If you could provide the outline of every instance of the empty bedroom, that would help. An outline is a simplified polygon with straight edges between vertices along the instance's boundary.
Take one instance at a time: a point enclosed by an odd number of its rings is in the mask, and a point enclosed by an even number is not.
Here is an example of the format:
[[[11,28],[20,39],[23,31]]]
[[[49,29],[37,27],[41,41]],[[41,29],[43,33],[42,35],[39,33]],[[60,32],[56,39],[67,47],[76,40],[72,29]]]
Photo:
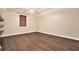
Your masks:
[[[79,51],[79,8],[0,8],[0,51]]]

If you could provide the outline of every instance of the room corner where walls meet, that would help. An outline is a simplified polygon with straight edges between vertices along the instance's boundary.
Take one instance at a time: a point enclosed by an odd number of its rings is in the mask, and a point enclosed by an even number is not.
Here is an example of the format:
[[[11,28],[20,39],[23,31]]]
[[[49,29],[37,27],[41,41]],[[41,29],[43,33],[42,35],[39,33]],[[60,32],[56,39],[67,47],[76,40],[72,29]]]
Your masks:
[[[17,34],[21,34],[33,32],[40,32],[47,33],[53,35],[61,36],[75,39],[79,40],[79,25],[78,27],[79,23],[79,19],[78,21],[79,17],[78,14],[79,16],[79,10],[77,7],[76,9],[74,8],[70,9],[72,8],[68,8],[64,9],[60,8],[59,9],[57,8],[53,9],[49,8],[51,9],[47,9],[47,11],[43,11],[42,13],[34,15],[25,15],[28,16],[27,25],[27,27],[19,27],[19,21],[18,14],[15,12],[4,11],[4,12],[1,11],[0,13],[3,17],[5,20],[5,27],[4,28],[6,29],[3,34],[3,36],[7,36],[8,34],[8,36]]]

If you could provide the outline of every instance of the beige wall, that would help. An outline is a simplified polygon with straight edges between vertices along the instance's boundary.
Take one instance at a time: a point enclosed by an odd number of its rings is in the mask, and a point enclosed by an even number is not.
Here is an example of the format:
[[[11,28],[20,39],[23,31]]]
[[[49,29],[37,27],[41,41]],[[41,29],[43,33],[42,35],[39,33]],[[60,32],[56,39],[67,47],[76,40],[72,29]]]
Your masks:
[[[40,16],[39,23],[39,27],[38,31],[41,32],[50,34],[60,36],[71,38],[79,40],[79,9],[58,9],[57,11],[53,12],[53,10],[42,13],[38,16]]]
[[[20,34],[32,32],[35,32],[36,31],[45,33],[54,35],[66,37],[75,39],[79,40],[79,9],[53,9],[55,10],[52,9],[41,13],[38,15],[32,16],[34,15],[26,15],[28,16],[27,23],[27,27],[19,27],[19,14],[18,14],[14,12],[10,12],[6,11],[4,12],[0,12],[0,13],[3,17],[5,21],[4,24],[5,22],[5,27],[4,28],[5,30],[2,36],[6,36]]]
[[[28,17],[27,20],[27,26],[25,27],[19,27],[19,12],[18,14],[14,12],[2,11],[0,13],[3,17],[5,21],[3,22],[5,23],[4,26],[5,24],[4,29],[5,29],[3,35],[1,36],[6,36],[20,34],[32,32],[35,32],[36,30],[36,25],[35,18],[31,15],[25,15]]]

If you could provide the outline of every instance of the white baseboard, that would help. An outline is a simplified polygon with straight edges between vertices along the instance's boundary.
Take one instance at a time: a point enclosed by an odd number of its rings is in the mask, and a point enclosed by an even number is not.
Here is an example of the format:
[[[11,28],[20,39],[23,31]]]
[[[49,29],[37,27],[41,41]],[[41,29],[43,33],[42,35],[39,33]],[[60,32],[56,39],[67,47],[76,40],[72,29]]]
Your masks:
[[[67,38],[75,40],[78,40],[79,42],[79,38],[70,37],[62,35],[56,34],[46,33],[48,32],[37,31],[38,32],[47,34],[57,36]],[[27,34],[25,33],[14,33],[16,34],[10,34],[0,36],[3,37],[9,36],[22,34]],[[26,33],[31,33],[36,31],[30,31],[32,32],[28,32]]]
[[[79,42],[79,38],[77,38],[66,36],[57,34],[53,34],[45,32],[40,31],[38,32],[43,33],[51,35],[57,36],[65,38],[73,39],[74,40],[78,40]]]
[[[31,31],[29,32],[19,33],[9,34],[0,36],[0,37],[4,37],[16,35],[24,34],[29,33],[35,32],[36,31]]]

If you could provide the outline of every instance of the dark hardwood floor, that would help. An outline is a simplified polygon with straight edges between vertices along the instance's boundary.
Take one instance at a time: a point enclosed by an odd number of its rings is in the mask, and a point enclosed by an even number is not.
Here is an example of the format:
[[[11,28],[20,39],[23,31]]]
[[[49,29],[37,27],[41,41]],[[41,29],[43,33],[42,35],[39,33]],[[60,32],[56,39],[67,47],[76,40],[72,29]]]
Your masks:
[[[36,33],[32,33],[20,35],[11,36],[2,38],[0,38],[2,41],[2,51],[79,51],[79,41],[68,39],[55,36],[51,35],[49,35],[41,33],[35,32]]]

